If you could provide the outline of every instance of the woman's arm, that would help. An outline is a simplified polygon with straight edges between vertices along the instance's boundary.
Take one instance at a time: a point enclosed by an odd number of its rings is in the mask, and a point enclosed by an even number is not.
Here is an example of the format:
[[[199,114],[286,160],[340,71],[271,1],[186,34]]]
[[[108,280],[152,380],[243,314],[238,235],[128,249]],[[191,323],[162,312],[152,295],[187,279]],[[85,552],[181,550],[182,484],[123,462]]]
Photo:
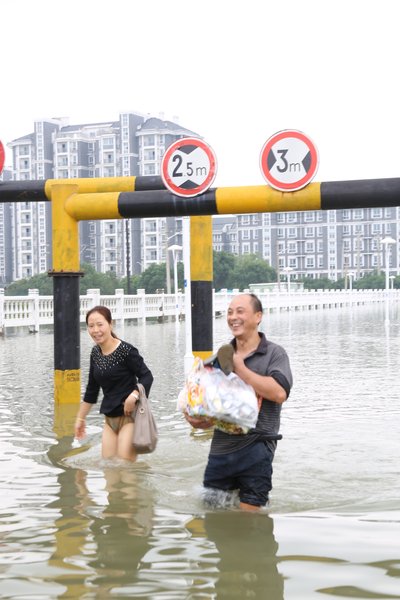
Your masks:
[[[128,359],[128,366],[132,371],[136,377],[139,383],[140,383],[144,386],[147,396],[149,396],[150,390],[154,379],[152,374],[150,370],[145,363],[142,356],[141,356],[136,348],[132,346]]]
[[[75,424],[75,436],[77,439],[81,439],[85,436],[86,430],[86,417],[92,408],[93,404],[82,401],[80,405],[76,419]]]

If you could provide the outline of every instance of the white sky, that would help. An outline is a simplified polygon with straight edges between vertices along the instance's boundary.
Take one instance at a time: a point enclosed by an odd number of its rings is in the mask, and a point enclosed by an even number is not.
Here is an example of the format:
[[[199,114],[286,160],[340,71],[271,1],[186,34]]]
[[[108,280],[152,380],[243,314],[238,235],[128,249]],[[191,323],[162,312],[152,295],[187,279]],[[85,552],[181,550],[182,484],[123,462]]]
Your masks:
[[[0,4],[0,38],[2,53],[0,72],[0,139],[3,144],[33,131],[33,123],[36,118],[67,116],[72,124],[118,119],[119,111],[132,110],[172,119],[177,114],[182,125],[199,133],[214,148],[218,161],[218,173],[214,186],[257,185],[265,183],[259,167],[259,157],[263,144],[274,133],[283,129],[298,129],[310,136],[318,148],[320,161],[315,181],[400,177],[400,67],[399,2],[394,0],[80,0],[3,0]],[[6,147],[6,164],[10,163],[10,150]]]

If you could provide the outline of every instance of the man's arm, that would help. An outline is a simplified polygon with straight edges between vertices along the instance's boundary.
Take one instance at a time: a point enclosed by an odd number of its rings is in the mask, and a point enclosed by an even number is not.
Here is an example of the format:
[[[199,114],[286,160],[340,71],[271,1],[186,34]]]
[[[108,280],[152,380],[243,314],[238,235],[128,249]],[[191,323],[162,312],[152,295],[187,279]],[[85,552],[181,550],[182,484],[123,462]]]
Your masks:
[[[252,386],[257,395],[279,404],[282,404],[287,398],[287,391],[271,376],[265,376],[257,374],[246,366],[243,359],[235,353],[233,357],[234,368],[234,372],[246,383]]]

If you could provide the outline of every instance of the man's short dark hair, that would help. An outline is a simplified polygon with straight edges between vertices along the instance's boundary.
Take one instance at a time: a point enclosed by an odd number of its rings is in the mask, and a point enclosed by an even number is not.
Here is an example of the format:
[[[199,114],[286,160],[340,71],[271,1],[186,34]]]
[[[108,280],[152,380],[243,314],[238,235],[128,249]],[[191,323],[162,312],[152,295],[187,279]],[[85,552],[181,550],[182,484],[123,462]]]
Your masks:
[[[254,312],[259,312],[263,313],[263,309],[262,304],[258,296],[253,293],[249,293],[250,298],[251,300],[251,304],[253,308]]]

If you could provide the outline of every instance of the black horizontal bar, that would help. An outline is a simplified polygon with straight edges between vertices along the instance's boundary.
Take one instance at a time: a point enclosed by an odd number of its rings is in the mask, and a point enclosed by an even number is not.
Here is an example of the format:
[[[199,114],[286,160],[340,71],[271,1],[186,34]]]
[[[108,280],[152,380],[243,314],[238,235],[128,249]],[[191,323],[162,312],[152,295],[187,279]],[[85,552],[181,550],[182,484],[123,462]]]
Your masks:
[[[0,203],[9,202],[34,202],[49,201],[45,194],[45,188],[46,180],[20,180],[16,181],[6,181],[0,182]]]
[[[370,208],[381,207],[400,206],[400,178],[389,178],[385,179],[358,180],[350,181],[341,181],[321,183],[321,210],[357,208]]]
[[[171,216],[202,215],[210,215],[217,214],[215,195],[215,190],[210,190],[198,196],[187,198],[177,196],[166,190],[153,190],[149,191],[122,192],[119,194],[118,207],[119,214],[123,217],[128,218],[139,218]]]

